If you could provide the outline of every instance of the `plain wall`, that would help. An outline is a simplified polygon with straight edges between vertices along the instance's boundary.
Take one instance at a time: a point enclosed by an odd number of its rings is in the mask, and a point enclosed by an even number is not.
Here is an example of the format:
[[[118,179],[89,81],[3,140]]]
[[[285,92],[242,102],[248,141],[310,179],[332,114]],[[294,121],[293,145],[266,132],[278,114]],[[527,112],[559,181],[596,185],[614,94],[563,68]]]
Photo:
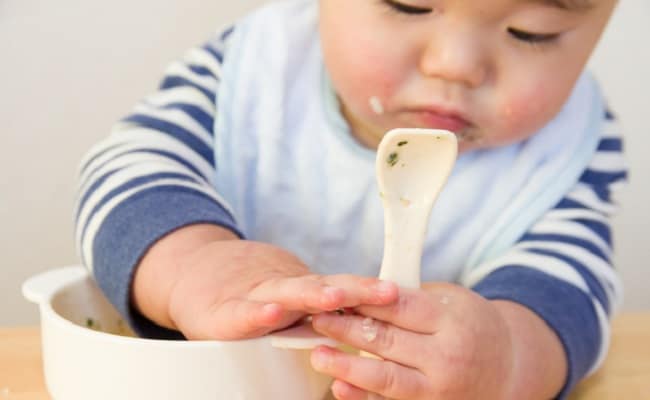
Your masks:
[[[37,308],[23,300],[19,286],[28,277],[41,271],[78,262],[73,241],[72,209],[74,201],[76,169],[79,160],[91,145],[107,135],[113,122],[128,112],[138,99],[154,90],[166,65],[192,45],[199,44],[214,31],[265,0],[212,1],[186,0],[115,0],[108,2],[93,0],[0,0],[0,179],[0,325],[36,324]],[[644,151],[650,147],[650,137],[642,120],[650,91],[650,54],[647,43],[650,36],[650,3],[646,0],[622,0],[621,4],[593,59],[594,67],[623,123],[627,134],[627,156],[632,172],[632,184],[621,198],[624,208],[615,221],[617,257],[627,288],[625,309],[650,309],[650,298],[645,287],[650,277],[650,270],[645,266],[650,250],[644,239],[650,225],[647,207],[650,202],[648,179],[650,162]]]

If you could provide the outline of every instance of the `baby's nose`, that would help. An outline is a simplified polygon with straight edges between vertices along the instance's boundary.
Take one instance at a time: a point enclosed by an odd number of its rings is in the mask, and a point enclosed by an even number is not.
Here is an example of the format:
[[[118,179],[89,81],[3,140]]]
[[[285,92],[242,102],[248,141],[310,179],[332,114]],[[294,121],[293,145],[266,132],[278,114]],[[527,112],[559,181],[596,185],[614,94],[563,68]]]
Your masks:
[[[471,88],[475,88],[481,86],[487,78],[489,68],[487,59],[479,37],[470,30],[464,31],[456,30],[444,35],[440,30],[427,41],[420,56],[419,69],[424,76],[435,78],[453,83],[458,83]]]

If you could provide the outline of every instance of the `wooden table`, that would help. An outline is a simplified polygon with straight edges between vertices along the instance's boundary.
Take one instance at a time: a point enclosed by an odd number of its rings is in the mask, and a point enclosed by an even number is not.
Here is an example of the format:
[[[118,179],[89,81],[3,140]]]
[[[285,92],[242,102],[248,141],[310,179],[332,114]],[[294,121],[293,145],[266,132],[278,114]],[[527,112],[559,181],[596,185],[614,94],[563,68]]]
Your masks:
[[[570,400],[617,400],[621,399],[640,400],[650,399],[650,313],[640,313],[638,314],[623,314],[615,319],[612,343],[608,359],[599,371],[579,385]],[[26,328],[0,328],[0,400],[50,400],[45,388],[42,372],[39,329],[35,327]]]

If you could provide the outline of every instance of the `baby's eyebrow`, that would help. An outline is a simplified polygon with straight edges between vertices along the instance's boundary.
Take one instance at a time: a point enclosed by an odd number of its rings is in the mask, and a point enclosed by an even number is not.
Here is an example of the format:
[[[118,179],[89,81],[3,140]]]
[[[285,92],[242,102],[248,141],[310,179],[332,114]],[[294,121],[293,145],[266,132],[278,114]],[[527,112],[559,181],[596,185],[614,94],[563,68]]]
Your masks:
[[[566,11],[577,12],[585,12],[591,9],[595,6],[594,2],[591,0],[526,0],[530,2],[540,3],[561,9]]]

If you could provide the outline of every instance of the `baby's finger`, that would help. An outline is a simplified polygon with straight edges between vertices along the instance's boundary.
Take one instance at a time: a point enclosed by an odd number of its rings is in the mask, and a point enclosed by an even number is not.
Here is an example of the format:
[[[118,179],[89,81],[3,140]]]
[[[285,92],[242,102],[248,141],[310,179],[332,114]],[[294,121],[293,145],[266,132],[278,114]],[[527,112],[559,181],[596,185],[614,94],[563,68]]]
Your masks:
[[[390,361],[368,358],[346,353],[321,345],[312,352],[311,361],[313,367],[318,371],[345,382],[353,386],[373,394],[372,396],[367,393],[367,398],[388,398],[397,400],[421,398],[427,383],[426,377],[419,371]],[[350,399],[356,399],[358,391],[347,387],[353,397]]]
[[[257,337],[278,329],[290,324],[292,322],[288,318],[287,312],[282,306],[272,303],[265,303],[246,300],[232,299],[218,306],[209,316],[207,321],[203,321],[203,325],[200,330],[203,332],[204,339],[211,339],[230,340]],[[228,320],[228,324],[223,322]]]
[[[425,366],[431,359],[431,354],[427,347],[422,346],[423,335],[406,330],[366,317],[358,315],[344,315],[320,314],[312,316],[312,326],[317,332],[343,343],[386,359],[392,360],[406,366],[417,368]]]
[[[344,289],[346,294],[344,307],[355,307],[361,305],[385,305],[394,303],[397,299],[399,295],[399,287],[393,282],[380,280],[376,278],[363,277],[346,274],[339,274],[337,275],[330,275],[322,277],[323,281],[331,286],[338,287]]]
[[[345,307],[353,307],[363,304],[388,304],[397,298],[397,286],[389,282],[382,282],[373,278],[361,278],[342,275],[334,276],[309,275],[305,276],[271,279],[257,286],[249,295],[250,300],[279,303],[288,310],[299,310],[311,313],[334,310]]]
[[[319,276],[313,275],[308,276],[276,278],[267,280],[253,289],[247,296],[251,300],[265,302],[271,302],[279,304],[289,310],[299,310],[311,313],[334,310],[342,306],[345,294],[343,289],[330,286],[325,283]]]
[[[405,329],[424,334],[430,334],[435,333],[440,325],[440,320],[450,313],[460,298],[454,290],[447,290],[443,289],[433,292],[429,292],[417,289],[407,289],[401,288],[399,298],[396,302],[385,306],[362,305],[356,308],[357,312],[365,316],[387,322]]]
[[[335,379],[331,387],[332,393],[337,400],[381,400],[386,399],[382,396],[376,395],[371,394],[366,391],[348,383],[341,380]]]

